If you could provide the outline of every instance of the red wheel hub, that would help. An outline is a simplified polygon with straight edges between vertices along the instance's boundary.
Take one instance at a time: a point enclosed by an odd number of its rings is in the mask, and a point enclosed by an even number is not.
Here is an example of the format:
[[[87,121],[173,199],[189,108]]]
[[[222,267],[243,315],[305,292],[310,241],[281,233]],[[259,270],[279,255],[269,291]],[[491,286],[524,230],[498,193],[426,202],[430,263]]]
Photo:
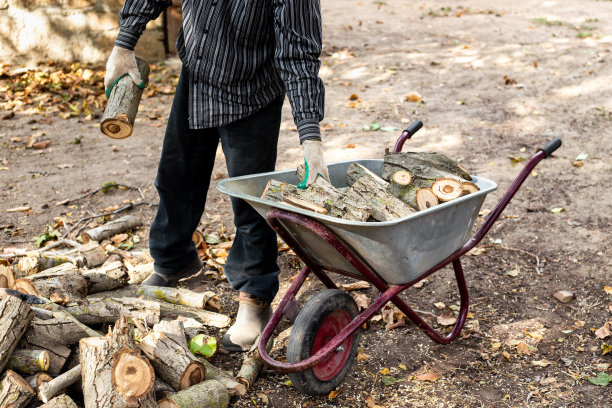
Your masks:
[[[336,350],[331,353],[330,357],[312,368],[315,377],[321,381],[328,381],[338,374],[341,370],[349,356],[352,346],[353,336],[349,336]],[[312,354],[314,354],[323,347],[338,333],[352,321],[350,314],[346,311],[342,310],[337,310],[333,312],[324,320],[317,333],[313,343]]]

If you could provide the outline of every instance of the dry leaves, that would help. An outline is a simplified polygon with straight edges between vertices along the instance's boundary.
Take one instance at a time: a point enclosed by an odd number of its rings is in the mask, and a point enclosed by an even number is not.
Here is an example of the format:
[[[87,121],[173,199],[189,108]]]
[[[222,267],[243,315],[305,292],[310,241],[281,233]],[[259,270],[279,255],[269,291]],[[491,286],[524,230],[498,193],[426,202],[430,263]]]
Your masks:
[[[603,339],[611,335],[612,334],[610,330],[610,322],[606,322],[604,325],[597,330],[595,332],[596,337],[600,338],[598,339]]]
[[[414,379],[418,381],[422,381],[435,382],[442,376],[433,371],[429,371],[429,372],[419,375],[415,376]]]
[[[457,320],[450,310],[446,310],[439,316],[438,316],[437,320],[438,324],[442,325],[443,326],[450,326],[455,324]]]
[[[358,310],[361,311],[367,309],[370,305],[370,301],[369,297],[365,294],[364,293],[354,292],[355,293],[351,293],[351,295],[355,301],[358,307]]]

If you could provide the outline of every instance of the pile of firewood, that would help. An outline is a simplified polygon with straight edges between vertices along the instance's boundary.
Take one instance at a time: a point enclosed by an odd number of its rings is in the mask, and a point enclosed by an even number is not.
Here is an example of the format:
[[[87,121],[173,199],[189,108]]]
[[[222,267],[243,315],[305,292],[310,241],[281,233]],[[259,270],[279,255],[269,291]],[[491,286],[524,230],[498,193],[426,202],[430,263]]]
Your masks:
[[[243,395],[256,378],[261,368],[261,362],[255,349],[245,355],[241,369],[236,377],[216,367],[205,357],[193,354],[189,348],[189,340],[200,334],[208,335],[207,327],[223,328],[230,325],[230,317],[220,312],[219,297],[213,292],[195,292],[187,289],[144,286],[139,284],[152,272],[152,260],[147,253],[123,251],[110,256],[91,236],[89,242],[67,251],[52,253],[38,250],[1,257],[0,264],[0,407],[129,407],[184,407],[205,406],[226,407],[232,395]]]
[[[354,161],[348,168],[345,177],[348,188],[337,188],[321,177],[317,177],[316,181],[306,189],[299,189],[294,185],[272,179],[268,183],[261,198],[277,202],[283,202],[296,207],[339,218],[356,221],[388,221],[407,216],[411,214],[437,205],[441,202],[450,201],[479,190],[467,171],[451,159],[439,153],[404,152],[394,153],[386,151],[381,177]],[[304,167],[298,167],[298,175],[302,180],[304,176]]]

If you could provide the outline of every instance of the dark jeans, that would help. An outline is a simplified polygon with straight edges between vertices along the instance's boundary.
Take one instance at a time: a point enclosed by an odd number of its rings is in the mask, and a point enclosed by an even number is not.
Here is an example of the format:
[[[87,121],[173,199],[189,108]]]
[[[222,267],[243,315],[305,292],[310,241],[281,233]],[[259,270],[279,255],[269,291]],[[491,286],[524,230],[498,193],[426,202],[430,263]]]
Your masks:
[[[159,195],[159,207],[150,231],[150,251],[155,261],[155,271],[161,274],[177,274],[198,260],[198,255],[192,240],[192,234],[199,224],[204,208],[219,139],[225,156],[229,177],[272,171],[275,167],[281,112],[284,96],[252,115],[227,125],[204,129],[190,129],[188,123],[188,78],[189,72],[183,68],[169,117],[155,184]],[[225,274],[233,288],[248,293],[266,301],[272,301],[278,290],[277,242],[275,233],[252,207],[242,200],[231,198],[236,229],[236,237],[225,266]]]

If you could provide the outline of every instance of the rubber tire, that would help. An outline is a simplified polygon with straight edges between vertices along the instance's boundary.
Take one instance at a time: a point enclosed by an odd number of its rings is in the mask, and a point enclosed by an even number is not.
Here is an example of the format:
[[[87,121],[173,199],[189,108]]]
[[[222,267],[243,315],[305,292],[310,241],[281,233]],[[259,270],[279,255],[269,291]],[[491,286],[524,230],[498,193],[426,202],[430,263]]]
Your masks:
[[[288,362],[296,362],[301,361],[311,356],[315,338],[322,324],[329,315],[335,311],[342,310],[348,312],[352,321],[358,314],[358,308],[353,298],[345,292],[337,289],[327,289],[317,293],[303,307],[294,323],[288,344],[286,357]],[[351,367],[357,353],[360,329],[353,336],[352,346],[344,365],[334,377],[326,381],[322,381],[315,376],[312,368],[299,372],[289,374],[292,383],[300,392],[313,396],[327,395],[341,383]]]

